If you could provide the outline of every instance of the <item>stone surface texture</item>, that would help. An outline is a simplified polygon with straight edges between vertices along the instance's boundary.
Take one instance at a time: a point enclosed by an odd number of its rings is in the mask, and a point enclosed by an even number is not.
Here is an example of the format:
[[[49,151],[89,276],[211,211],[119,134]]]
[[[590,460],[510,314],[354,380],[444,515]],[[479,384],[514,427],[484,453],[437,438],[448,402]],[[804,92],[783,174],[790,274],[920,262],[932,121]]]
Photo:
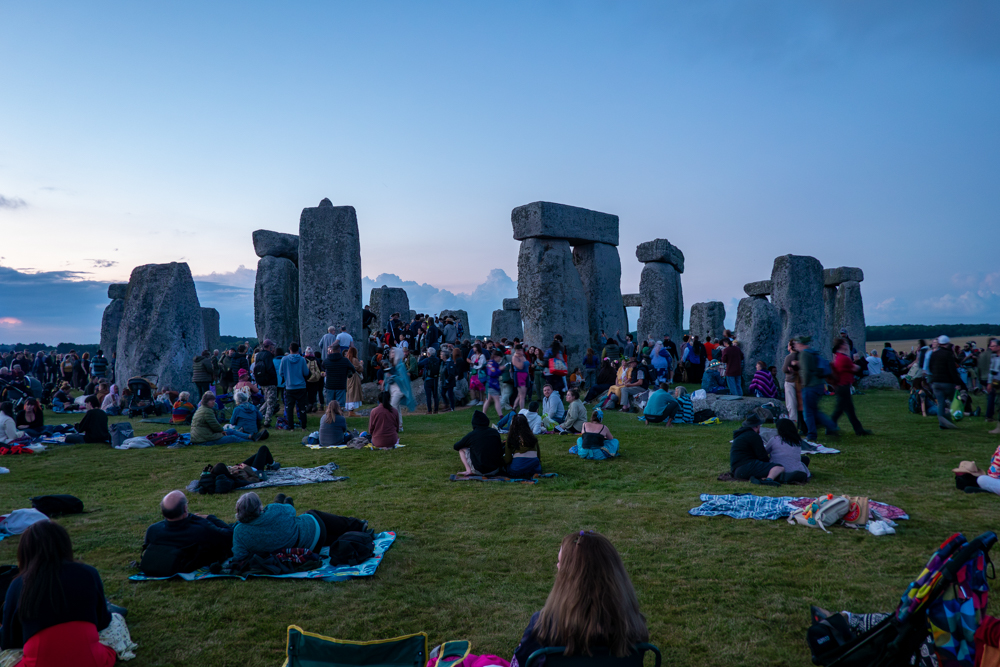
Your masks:
[[[299,232],[299,325],[301,345],[316,347],[329,326],[344,327],[358,341],[362,336],[362,286],[360,240],[356,211],[352,206],[333,206],[325,199],[318,207],[303,209],[300,217]]]
[[[817,259],[807,256],[786,255],[775,258],[771,278],[773,289],[770,302],[778,309],[781,330],[775,346],[775,350],[785,350],[789,339],[799,335],[813,336],[813,347],[829,353],[829,329],[825,321],[823,267]]]
[[[855,267],[836,267],[838,268],[825,269],[823,273],[825,286],[835,286],[848,281],[863,282],[864,278],[863,269]]]
[[[718,418],[723,421],[730,421],[741,422],[759,407],[768,403],[773,404],[782,415],[787,413],[784,402],[778,399],[769,399],[746,396],[738,400],[720,400],[716,394],[708,394],[706,398],[692,401],[693,408],[695,412],[706,409],[713,410]]]
[[[654,239],[654,240],[641,243],[636,247],[636,256],[639,261],[644,263],[653,262],[660,262],[670,264],[676,268],[678,272],[684,273],[684,256],[682,251],[665,239]]]
[[[623,294],[622,297],[623,305],[626,307],[641,307],[642,303],[642,299],[640,294],[636,293],[630,294]]]
[[[524,338],[524,333],[520,310],[506,310],[502,309],[493,311],[492,318],[491,333],[490,338],[495,341],[499,341],[505,337],[509,342],[515,338],[520,340]]]
[[[214,308],[203,308],[201,309],[205,339],[204,348],[211,352],[218,348],[220,340],[220,313]]]
[[[442,318],[452,318],[456,323],[460,321],[462,322],[463,330],[463,339],[472,339],[472,335],[470,331],[469,319],[467,311],[459,309],[460,310],[442,310],[438,315]]]
[[[587,302],[582,281],[573,261],[573,255],[568,240],[529,238],[521,242],[518,260],[518,290],[521,316],[524,328],[524,340],[529,344],[545,349],[549,347],[555,334],[561,334],[569,356],[570,367],[579,364],[589,344],[589,327],[587,315]]]
[[[299,237],[293,234],[284,233],[267,230],[256,230],[252,234],[254,249],[257,256],[261,258],[268,256],[285,258],[297,263],[299,258]]]
[[[378,288],[373,288],[370,293],[369,305],[375,316],[373,323],[376,329],[380,331],[385,331],[393,313],[399,313],[401,319],[407,324],[412,320],[408,319],[410,311],[408,296],[404,288],[390,287],[384,285]]]
[[[111,302],[105,309],[103,313],[102,319],[100,343],[100,349],[105,352],[105,356],[110,360],[112,354],[116,352],[117,348],[120,327],[124,310],[124,306],[125,302],[124,298],[115,298]]]
[[[116,377],[123,381],[135,376],[154,375],[151,382],[161,389],[167,387],[175,391],[193,390],[192,373],[192,360],[202,351],[204,342],[204,328],[202,314],[190,268],[186,263],[140,265],[132,271],[117,344]]]
[[[766,367],[773,365],[780,367],[784,359],[784,347],[780,348],[776,345],[781,329],[780,315],[776,308],[764,297],[745,297],[739,303],[737,312],[735,336],[744,355],[744,363],[742,376],[745,393],[756,370],[755,366],[757,361],[763,361]]]
[[[573,247],[573,261],[580,276],[585,293],[589,331],[589,346],[598,349],[601,331],[624,345],[624,336],[629,332],[621,295],[621,265],[618,250],[615,246],[602,243],[594,243]]]
[[[863,354],[867,343],[863,302],[861,292],[861,284],[856,281],[846,281],[837,287],[836,304],[834,317],[835,329],[831,335],[839,335],[840,328],[846,328],[855,348],[859,353]]]
[[[535,202],[512,209],[511,216],[514,238],[521,241],[530,238],[567,239],[573,246],[596,242],[617,246],[619,242],[619,219],[617,215],[603,213],[573,206],[547,202]]]
[[[744,292],[749,296],[767,296],[771,294],[772,290],[772,282],[769,280],[763,280],[747,283],[744,286]]]
[[[836,322],[836,311],[837,287],[825,286],[823,291],[824,319],[826,332],[831,342],[836,337],[839,327]]]
[[[638,341],[647,341],[651,336],[656,340],[660,340],[666,335],[670,335],[672,340],[680,345],[682,331],[683,309],[683,297],[681,281],[681,275],[673,265],[666,263],[650,262],[645,264],[640,276],[640,292],[642,305],[637,323]]]
[[[124,284],[110,284],[108,288],[108,299],[122,299],[126,298],[128,283]]]
[[[700,341],[704,342],[709,335],[713,341],[721,339],[724,330],[725,310],[724,303],[717,301],[695,303],[691,306],[689,332],[692,336],[698,336]]]
[[[503,310],[520,310],[520,304],[518,298],[504,298],[502,301],[502,306]]]
[[[880,389],[900,390],[900,386],[898,378],[891,373],[883,372],[884,373],[866,376],[860,380],[858,385],[861,390]]]
[[[270,339],[278,346],[287,349],[289,342],[299,341],[299,273],[294,263],[290,259],[271,256],[265,256],[258,261],[254,294],[255,329],[259,340]]]

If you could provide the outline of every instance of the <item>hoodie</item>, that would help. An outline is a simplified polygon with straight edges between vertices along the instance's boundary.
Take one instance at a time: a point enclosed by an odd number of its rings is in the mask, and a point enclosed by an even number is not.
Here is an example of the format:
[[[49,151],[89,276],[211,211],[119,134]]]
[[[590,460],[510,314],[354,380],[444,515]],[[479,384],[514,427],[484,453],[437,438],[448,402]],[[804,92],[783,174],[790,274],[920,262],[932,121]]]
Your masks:
[[[286,390],[306,389],[306,380],[310,374],[307,362],[302,356],[297,353],[285,355],[281,360],[280,369],[280,374],[283,381],[283,385]]]
[[[761,436],[748,425],[734,431],[730,457],[731,472],[748,463],[755,461],[769,462],[770,460]]]
[[[454,450],[470,449],[470,457],[473,468],[483,474],[492,474],[500,470],[504,462],[504,446],[499,432],[491,427],[489,418],[482,411],[476,410],[472,417],[473,430],[454,445]]]
[[[257,407],[248,402],[244,402],[235,407],[231,417],[230,424],[234,426],[239,430],[250,435],[255,434],[259,429],[259,425],[263,419]]]

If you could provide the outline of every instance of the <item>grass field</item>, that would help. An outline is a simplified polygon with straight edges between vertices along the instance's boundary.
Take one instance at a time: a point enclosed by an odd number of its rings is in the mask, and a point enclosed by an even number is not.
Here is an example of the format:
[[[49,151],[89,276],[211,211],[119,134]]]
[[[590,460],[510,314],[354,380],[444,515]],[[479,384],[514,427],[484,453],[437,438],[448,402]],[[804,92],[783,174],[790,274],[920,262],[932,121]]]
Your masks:
[[[810,665],[805,636],[809,603],[861,612],[890,610],[936,546],[955,530],[971,536],[996,527],[1000,500],[988,494],[967,495],[956,490],[951,469],[964,458],[986,465],[999,442],[982,419],[965,419],[957,432],[940,432],[934,420],[907,413],[905,393],[884,391],[856,397],[860,418],[876,436],[828,439],[843,454],[813,458],[814,479],[808,486],[774,489],[715,481],[727,468],[732,426],[646,427],[631,415],[609,414],[607,424],[622,443],[623,457],[609,462],[588,462],[567,453],[572,439],[550,435],[541,442],[543,467],[561,476],[532,485],[446,481],[461,467],[451,445],[467,431],[472,412],[405,417],[404,449],[387,452],[306,449],[299,444],[302,433],[273,432],[268,444],[283,466],[337,462],[350,481],[291,489],[300,512],[312,507],[367,519],[376,530],[395,530],[399,536],[374,577],[339,583],[275,580],[131,583],[129,562],[137,559],[146,526],[158,520],[158,501],[169,490],[182,488],[208,464],[237,462],[256,448],[254,444],[124,451],[97,445],[58,447],[41,455],[0,458],[12,473],[0,476],[0,509],[27,507],[30,495],[68,492],[83,499],[90,513],[59,519],[72,534],[77,556],[100,570],[110,600],[129,609],[129,626],[140,647],[133,665],[274,666],[282,664],[285,630],[289,624],[344,639],[367,640],[426,630],[432,643],[467,637],[476,652],[510,656],[532,612],[542,607],[554,577],[557,547],[564,534],[586,528],[606,533],[622,554],[665,665]],[[686,511],[699,504],[699,493],[739,493],[804,496],[829,492],[863,495],[904,508],[911,515],[894,536],[879,537],[838,528],[830,534],[777,522],[691,517]],[[191,509],[232,521],[236,495],[191,497]],[[17,538],[0,541],[0,563],[15,562]],[[139,435],[164,428],[132,421]]]

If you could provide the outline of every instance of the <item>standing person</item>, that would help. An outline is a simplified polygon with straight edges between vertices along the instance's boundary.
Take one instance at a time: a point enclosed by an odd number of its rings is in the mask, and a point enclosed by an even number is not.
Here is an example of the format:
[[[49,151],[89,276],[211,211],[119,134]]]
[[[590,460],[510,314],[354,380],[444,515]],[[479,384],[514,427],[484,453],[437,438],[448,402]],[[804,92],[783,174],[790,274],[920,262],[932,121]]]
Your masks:
[[[626,359],[630,359],[635,358],[636,354],[636,347],[633,338],[632,334],[627,334],[624,349],[624,355]]]
[[[340,331],[336,336],[336,342],[340,345],[341,349],[345,351],[351,347],[354,343],[354,340],[352,336],[347,330],[347,326],[341,326]]]
[[[424,388],[428,414],[437,414],[439,407],[438,385],[441,367],[441,361],[438,355],[437,350],[433,347],[428,347],[421,356],[418,366],[423,372]]]
[[[846,414],[856,435],[862,436],[871,435],[872,431],[864,429],[856,415],[851,393],[852,385],[855,378],[855,373],[859,368],[851,359],[849,342],[842,338],[837,338],[833,343],[834,358],[832,364],[833,382],[837,399],[836,407],[830,419],[835,425],[842,414]]]
[[[827,435],[836,435],[840,431],[832,420],[819,410],[819,401],[823,397],[826,378],[819,354],[810,348],[811,336],[799,336],[795,343],[795,349],[799,353],[798,360],[800,379],[802,386],[803,411],[807,429],[807,440],[815,441],[817,437],[817,421],[827,429]]]
[[[982,359],[986,357],[985,370],[981,372],[981,380],[987,393],[987,404],[986,417],[987,421],[993,421],[996,407],[996,400],[997,394],[1000,389],[1000,341],[996,338],[990,338],[987,349],[981,353],[980,368],[984,366]],[[1000,424],[999,426],[990,433],[1000,433]]]
[[[942,335],[937,338],[938,347],[930,356],[930,370],[931,384],[938,407],[939,428],[943,430],[950,429],[958,429],[956,425],[945,416],[947,406],[951,403],[951,398],[953,394],[964,386],[958,373],[956,359],[948,336]]]
[[[201,353],[193,358],[192,377],[192,382],[197,386],[198,395],[202,395],[209,390],[211,384],[213,379],[213,368],[211,362],[210,354],[208,350],[203,350]]]
[[[727,339],[723,339],[723,344],[724,348],[721,359],[725,367],[725,377],[730,395],[743,396],[742,384],[742,366],[744,356],[740,348]]]
[[[487,397],[483,407],[483,413],[485,414],[491,404],[495,405],[495,409],[499,418],[503,418],[503,410],[501,402],[501,394],[500,379],[504,372],[506,365],[503,360],[505,355],[498,349],[492,352],[492,358],[486,363],[485,370],[487,381],[486,393]]]
[[[307,418],[305,409],[306,387],[306,381],[309,376],[309,370],[304,358],[298,353],[299,349],[298,343],[292,342],[289,346],[289,354],[281,360],[280,375],[284,381],[285,395],[285,417],[290,429],[294,428],[294,417],[297,409],[299,417],[301,428],[306,430],[307,424]]]
[[[445,402],[445,410],[451,412],[455,411],[455,400],[454,389],[457,383],[458,375],[456,365],[453,356],[443,349],[440,353],[440,357],[442,364],[440,371],[442,386],[442,396]],[[453,353],[458,351],[453,349]]]
[[[308,411],[322,411],[325,405],[324,396],[324,380],[320,365],[324,359],[317,357],[311,347],[307,347],[304,356],[310,373],[306,383],[306,402]]]
[[[485,405],[486,399],[485,381],[486,379],[485,368],[487,361],[486,355],[482,351],[482,345],[478,342],[473,345],[469,358],[470,372],[470,392],[473,399],[468,405]]]
[[[355,373],[348,377],[346,385],[346,395],[347,401],[344,407],[348,410],[347,417],[353,417],[357,416],[355,412],[362,404],[362,382],[363,364],[358,357],[358,352],[356,348],[352,346],[346,351],[346,359],[351,363],[354,368]]]
[[[92,380],[105,379],[110,378],[108,373],[109,367],[108,362],[102,350],[98,350],[96,355],[91,363],[91,368]],[[32,370],[33,374],[40,379],[44,377],[44,361],[42,361],[41,352],[39,352]]]
[[[443,330],[444,342],[450,345],[456,345],[458,342],[458,336],[457,329],[452,318],[446,318]]]
[[[543,371],[543,378],[545,383],[550,385],[556,390],[560,392],[565,392],[568,388],[566,383],[566,379],[568,375],[568,358],[561,341],[561,336],[557,335],[553,340],[550,348],[545,351],[545,356],[546,365]]]
[[[218,391],[222,394],[229,394],[232,387],[236,380],[232,366],[232,358],[235,354],[235,350],[231,348],[221,355],[219,362],[219,379],[217,387]]]
[[[584,387],[589,391],[596,382],[597,370],[600,364],[600,359],[596,354],[592,348],[588,348],[583,360],[584,382]],[[628,356],[629,359],[633,358]]]
[[[338,345],[335,341],[332,346],[327,349],[327,355],[323,363],[325,375],[325,397],[327,402],[335,400],[341,405],[347,405],[347,380],[355,374],[355,366],[350,361],[344,358]]]
[[[528,382],[530,374],[530,363],[524,353],[522,345],[518,344],[514,346],[514,352],[510,364],[510,373],[514,381],[517,393],[517,397],[512,406],[513,410],[523,409],[527,407],[527,398]]]
[[[782,372],[784,376],[783,386],[787,413],[790,418],[797,416],[797,423],[801,434],[806,432],[802,406],[799,396],[799,382],[798,353],[795,349],[794,341],[790,340],[787,347],[788,352],[782,364]]]
[[[256,353],[253,371],[256,383],[264,395],[264,410],[263,415],[265,427],[270,427],[273,419],[278,410],[278,377],[275,365],[275,359],[274,355],[275,345],[271,339],[264,339],[261,350]]]
[[[323,355],[332,345],[337,344],[337,329],[333,326],[329,326],[327,329],[327,333],[323,335],[318,343],[318,348]]]
[[[535,390],[540,402],[543,397],[543,389],[546,384],[544,375],[547,368],[547,364],[544,358],[544,355],[541,350],[537,348],[533,348],[535,357],[532,363],[532,368]]]

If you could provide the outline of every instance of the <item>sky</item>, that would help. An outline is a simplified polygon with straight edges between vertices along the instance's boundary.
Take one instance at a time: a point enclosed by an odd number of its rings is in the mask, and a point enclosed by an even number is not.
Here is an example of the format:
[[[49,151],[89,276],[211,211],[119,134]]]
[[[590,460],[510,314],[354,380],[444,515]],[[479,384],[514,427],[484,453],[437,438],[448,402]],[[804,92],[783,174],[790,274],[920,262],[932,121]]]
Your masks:
[[[471,311],[473,333],[487,333],[490,312],[516,292],[518,242],[512,239],[510,209],[540,199],[619,214],[623,292],[637,292],[641,269],[633,247],[651,238],[667,238],[685,253],[684,304],[720,299],[732,326],[743,283],[768,278],[774,257],[790,253],[816,256],[825,266],[861,266],[868,324],[1000,322],[1000,265],[996,264],[997,184],[1000,173],[1000,5],[994,2],[770,1],[692,2],[160,3],[0,2],[0,342],[96,342],[108,283],[126,281],[135,265],[186,260],[196,277],[201,305],[220,308],[222,334],[253,335],[254,229],[297,233],[299,213],[324,197],[358,209],[365,291],[382,283],[412,286],[414,309],[432,311],[448,300]]]

